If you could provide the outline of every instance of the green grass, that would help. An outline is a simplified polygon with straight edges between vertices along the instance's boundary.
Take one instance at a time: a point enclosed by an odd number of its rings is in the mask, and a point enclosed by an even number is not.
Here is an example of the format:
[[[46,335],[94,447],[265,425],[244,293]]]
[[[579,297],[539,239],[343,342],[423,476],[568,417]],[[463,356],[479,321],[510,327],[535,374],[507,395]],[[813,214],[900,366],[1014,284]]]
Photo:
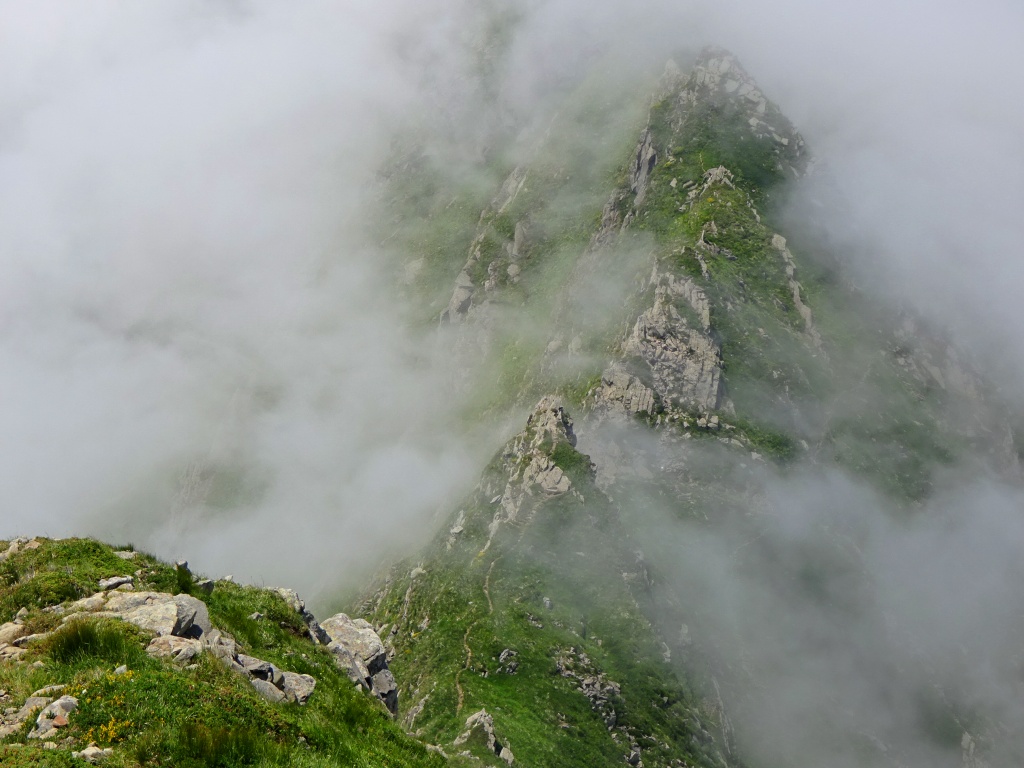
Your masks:
[[[233,635],[247,652],[270,661],[282,669],[313,675],[318,683],[307,705],[272,704],[261,698],[248,681],[208,655],[201,654],[194,669],[180,669],[146,655],[147,633],[119,620],[99,618],[73,621],[31,647],[24,664],[0,664],[0,688],[8,691],[16,702],[45,685],[61,684],[81,702],[61,734],[81,750],[90,740],[115,749],[110,766],[337,766],[440,766],[444,761],[404,734],[376,702],[354,688],[346,676],[337,671],[328,652],[308,640],[304,623],[275,592],[221,581],[210,596],[198,591],[196,596],[207,601],[213,625]],[[40,611],[50,594],[78,597],[96,591],[95,579],[125,572],[126,562],[114,557],[113,548],[85,539],[42,540],[39,549],[24,551],[5,563],[7,574],[17,574],[17,584],[0,587],[0,603],[13,611],[21,596],[32,595],[27,623],[31,626],[53,625],[53,615]],[[41,745],[16,733],[0,746],[5,765],[70,765],[70,747],[42,754]],[[176,582],[175,568],[141,553],[127,563],[128,571],[144,568],[139,588],[153,589]],[[58,573],[65,587],[53,594],[32,586],[42,576],[48,585]],[[266,617],[257,621],[247,617],[257,611]],[[113,671],[122,664],[129,669],[122,675]]]

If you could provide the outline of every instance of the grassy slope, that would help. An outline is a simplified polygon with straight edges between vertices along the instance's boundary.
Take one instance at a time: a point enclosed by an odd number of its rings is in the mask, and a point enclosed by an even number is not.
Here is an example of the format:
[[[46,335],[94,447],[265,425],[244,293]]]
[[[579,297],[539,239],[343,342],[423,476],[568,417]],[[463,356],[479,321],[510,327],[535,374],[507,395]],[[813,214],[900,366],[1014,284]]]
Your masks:
[[[478,489],[464,504],[465,528],[449,551],[443,532],[418,561],[425,571],[412,576],[413,561],[395,567],[383,588],[365,606],[378,622],[395,626],[392,641],[397,652],[392,668],[403,685],[403,718],[426,697],[422,710],[409,727],[447,748],[463,729],[466,718],[483,707],[494,716],[497,735],[524,764],[534,766],[584,766],[621,765],[635,739],[648,766],[723,764],[708,728],[714,729],[714,713],[686,687],[662,657],[662,647],[641,608],[644,597],[633,551],[613,509],[591,483],[588,460],[564,442],[552,447],[552,455],[572,477],[585,502],[569,494],[540,504],[530,521],[503,527],[487,551],[483,548],[495,506],[490,503],[492,489],[504,487],[506,477],[497,458]],[[559,674],[555,663],[572,649],[589,657],[588,673],[622,685],[610,702],[618,717],[614,734],[574,681]],[[505,648],[517,652],[518,669],[511,675],[498,659]],[[491,764],[502,764],[480,745],[469,745],[473,754]]]
[[[233,635],[245,650],[286,670],[309,674],[317,678],[316,690],[306,705],[272,704],[261,698],[247,681],[204,653],[195,669],[183,670],[145,655],[148,634],[116,619],[95,619],[58,632],[33,646],[22,664],[0,664],[0,689],[8,690],[15,706],[44,685],[63,684],[81,703],[60,736],[73,739],[78,750],[92,740],[116,750],[107,764],[114,766],[350,766],[440,766],[445,762],[405,735],[375,703],[355,689],[347,678],[336,670],[329,654],[306,638],[304,624],[279,596],[267,590],[218,581],[212,595],[194,594],[207,603],[213,625]],[[60,619],[41,608],[94,593],[98,579],[145,569],[138,588],[176,592],[175,569],[141,553],[132,561],[116,558],[111,547],[86,539],[42,540],[39,549],[23,551],[0,565],[0,622],[11,620],[21,606],[30,609],[26,621],[34,631],[50,630]],[[37,742],[26,741],[27,728],[0,744],[0,761],[6,766],[71,765],[71,747],[45,752]],[[123,664],[129,673],[115,676],[112,670]],[[247,617],[256,611],[266,616],[257,622]]]

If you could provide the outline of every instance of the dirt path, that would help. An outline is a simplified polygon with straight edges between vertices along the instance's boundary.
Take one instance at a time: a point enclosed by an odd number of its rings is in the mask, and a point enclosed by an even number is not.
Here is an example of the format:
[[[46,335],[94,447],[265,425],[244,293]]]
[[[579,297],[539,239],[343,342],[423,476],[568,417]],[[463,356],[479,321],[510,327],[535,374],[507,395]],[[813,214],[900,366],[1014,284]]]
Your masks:
[[[466,659],[463,666],[457,673],[455,679],[455,684],[458,700],[456,712],[460,713],[464,705],[465,695],[464,690],[461,684],[461,674],[468,669],[472,663],[473,653],[468,641],[469,636],[478,621],[473,621],[468,625],[463,638],[463,647],[466,655]],[[493,603],[490,594],[489,583],[495,564],[500,557],[494,559],[489,566],[483,587],[488,606],[488,615],[494,614]]]

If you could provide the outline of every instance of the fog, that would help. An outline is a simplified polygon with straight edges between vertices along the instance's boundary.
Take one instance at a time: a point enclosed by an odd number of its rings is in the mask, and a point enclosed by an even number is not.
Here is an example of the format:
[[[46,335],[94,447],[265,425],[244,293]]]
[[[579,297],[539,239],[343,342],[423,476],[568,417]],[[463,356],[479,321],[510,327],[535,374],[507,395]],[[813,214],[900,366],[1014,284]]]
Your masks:
[[[289,9],[271,3],[109,3],[84,8],[71,2],[3,5],[0,159],[0,332],[3,493],[0,534],[95,535],[191,560],[197,570],[296,586],[315,594],[372,565],[384,551],[411,546],[439,503],[471,476],[465,441],[445,428],[452,412],[435,365],[402,329],[375,250],[361,233],[371,184],[389,148],[388,124],[423,106],[415,63],[394,52],[396,24],[367,7],[312,3]],[[420,26],[428,50],[431,22],[422,4],[401,21]]]
[[[639,76],[712,43],[731,49],[806,137],[819,165],[788,215],[821,224],[859,285],[948,327],[1014,403],[1024,402],[1023,312],[1024,90],[1024,8],[1013,2],[863,2],[843,8],[812,2],[493,2],[146,2],[0,2],[0,495],[0,535],[91,535],[190,560],[197,571],[296,588],[317,602],[355,583],[384,558],[410,551],[430,533],[435,511],[472,485],[485,457],[501,440],[467,429],[443,347],[428,344],[398,306],[387,254],[367,231],[376,214],[375,182],[399,128],[417,125],[446,145],[474,142],[473,160],[494,131],[525,129],[548,116],[558,94],[600,56]],[[684,585],[706,572],[708,603],[728,608],[708,621],[730,622],[744,653],[763,654],[773,687],[791,706],[740,714],[752,743],[783,760],[790,753],[774,739],[838,690],[856,719],[898,718],[919,680],[900,688],[863,681],[875,652],[901,666],[890,632],[933,644],[936,658],[968,658],[959,686],[1012,725],[1022,718],[1004,683],[1019,622],[1020,493],[986,480],[936,498],[923,526],[893,527],[884,502],[847,477],[766,479],[780,517],[765,535],[783,551],[831,524],[852,525],[873,586],[849,617],[832,626],[823,645],[811,653],[797,641],[828,621],[817,605],[762,580],[764,563],[733,569],[731,532],[709,539],[667,521],[652,530],[693,555],[702,568],[667,574]],[[486,88],[476,78],[484,19],[499,8],[516,20]],[[873,722],[875,731],[913,742],[917,724]],[[824,765],[834,745],[793,737]],[[761,628],[773,639],[758,651],[745,640]]]

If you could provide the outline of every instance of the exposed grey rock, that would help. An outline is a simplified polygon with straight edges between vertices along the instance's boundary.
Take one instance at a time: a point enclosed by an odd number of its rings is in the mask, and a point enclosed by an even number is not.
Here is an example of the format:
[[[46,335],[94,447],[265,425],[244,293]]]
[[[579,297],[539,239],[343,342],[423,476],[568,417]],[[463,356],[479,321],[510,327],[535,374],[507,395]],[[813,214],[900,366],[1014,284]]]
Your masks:
[[[19,648],[13,645],[4,643],[0,643],[0,661],[16,661],[27,652],[27,649]]]
[[[86,612],[97,611],[103,608],[107,599],[107,594],[100,592],[89,597],[81,599],[70,604],[69,610],[73,612]]]
[[[398,688],[394,676],[386,666],[372,676],[372,692],[383,702],[385,706],[393,715],[397,715],[398,709]]]
[[[71,696],[62,696],[62,697],[46,705],[37,718],[35,726],[27,737],[31,739],[44,739],[50,737],[57,729],[68,726],[68,715],[78,708],[78,699]]]
[[[383,702],[392,715],[397,715],[398,692],[393,676],[388,668],[386,650],[379,636],[369,623],[361,619],[353,619],[343,613],[339,613],[322,622],[321,627],[330,639],[327,648],[332,654],[339,669],[343,670],[351,679],[373,693]]]
[[[353,619],[343,613],[339,613],[322,622],[321,626],[328,635],[332,643],[338,643],[353,652],[358,654],[365,664],[371,675],[375,673],[386,666],[385,649],[382,641],[369,623],[362,619]]]
[[[133,576],[117,576],[99,580],[99,589],[106,591],[128,584],[132,584],[133,580]]]
[[[3,715],[0,719],[0,739],[5,738],[21,729],[24,723],[37,711],[51,704],[52,698],[43,696],[32,696],[27,699],[21,708],[17,709],[9,708],[5,710]]]
[[[283,674],[283,680],[281,688],[284,693],[287,700],[301,705],[306,703],[314,691],[316,684],[316,679],[309,675],[285,671]]]
[[[552,459],[553,450],[560,444],[576,445],[576,437],[573,431],[572,420],[556,398],[546,397],[540,401],[527,421],[527,429],[507,444],[502,458],[509,478],[500,499],[500,506],[493,517],[484,551],[489,548],[494,537],[503,524],[519,522],[525,508],[531,516],[543,501],[564,495],[572,490],[571,480]]]
[[[137,552],[126,550],[116,551],[115,550],[114,555],[121,559],[125,560],[129,560],[133,559],[137,556]]]
[[[327,645],[327,650],[332,654],[336,666],[348,676],[352,682],[362,686],[368,690],[372,687],[370,681],[371,676],[365,664],[360,655],[341,643],[332,642]]]
[[[41,633],[36,633],[22,636],[13,641],[13,646],[14,645],[20,648],[24,648],[33,643],[44,639],[49,636],[50,632],[45,632]]]
[[[655,292],[653,305],[640,315],[623,345],[624,354],[642,359],[649,367],[654,391],[665,405],[689,407],[711,410],[720,407],[722,395],[722,363],[719,345],[711,334],[708,302],[705,293],[689,279],[679,279],[671,274],[660,274],[656,269],[652,276]],[[685,301],[693,310],[695,318],[690,320],[680,313],[679,300]]]
[[[243,654],[238,654],[236,658],[238,662],[250,677],[257,678],[268,681],[276,687],[281,688],[284,682],[283,672],[271,663],[254,657]]]
[[[636,377],[630,374],[622,364],[617,363],[610,366],[602,375],[601,386],[595,393],[595,402],[598,407],[609,412],[618,412],[628,415],[642,414],[653,415],[657,410],[657,397],[653,390],[646,386]]]
[[[198,637],[213,630],[206,605],[203,601],[189,595],[178,594],[172,598],[179,611],[179,620],[182,625],[179,631],[173,633],[184,636]]]
[[[268,700],[276,703],[286,701],[286,696],[284,692],[272,683],[264,679],[258,677],[249,679],[253,686],[262,696]]]
[[[657,154],[653,142],[653,135],[650,130],[645,130],[642,135],[634,159],[630,180],[630,189],[635,194],[634,207],[639,207],[644,200],[651,175],[657,162]]]
[[[453,745],[457,747],[467,743],[472,737],[480,738],[486,748],[511,766],[514,758],[510,749],[499,742],[496,736],[493,718],[484,708],[466,718],[465,731],[454,740]]]
[[[146,648],[146,653],[155,658],[163,658],[168,659],[179,665],[183,666],[203,652],[203,644],[198,640],[167,635],[162,635],[153,639]]]

